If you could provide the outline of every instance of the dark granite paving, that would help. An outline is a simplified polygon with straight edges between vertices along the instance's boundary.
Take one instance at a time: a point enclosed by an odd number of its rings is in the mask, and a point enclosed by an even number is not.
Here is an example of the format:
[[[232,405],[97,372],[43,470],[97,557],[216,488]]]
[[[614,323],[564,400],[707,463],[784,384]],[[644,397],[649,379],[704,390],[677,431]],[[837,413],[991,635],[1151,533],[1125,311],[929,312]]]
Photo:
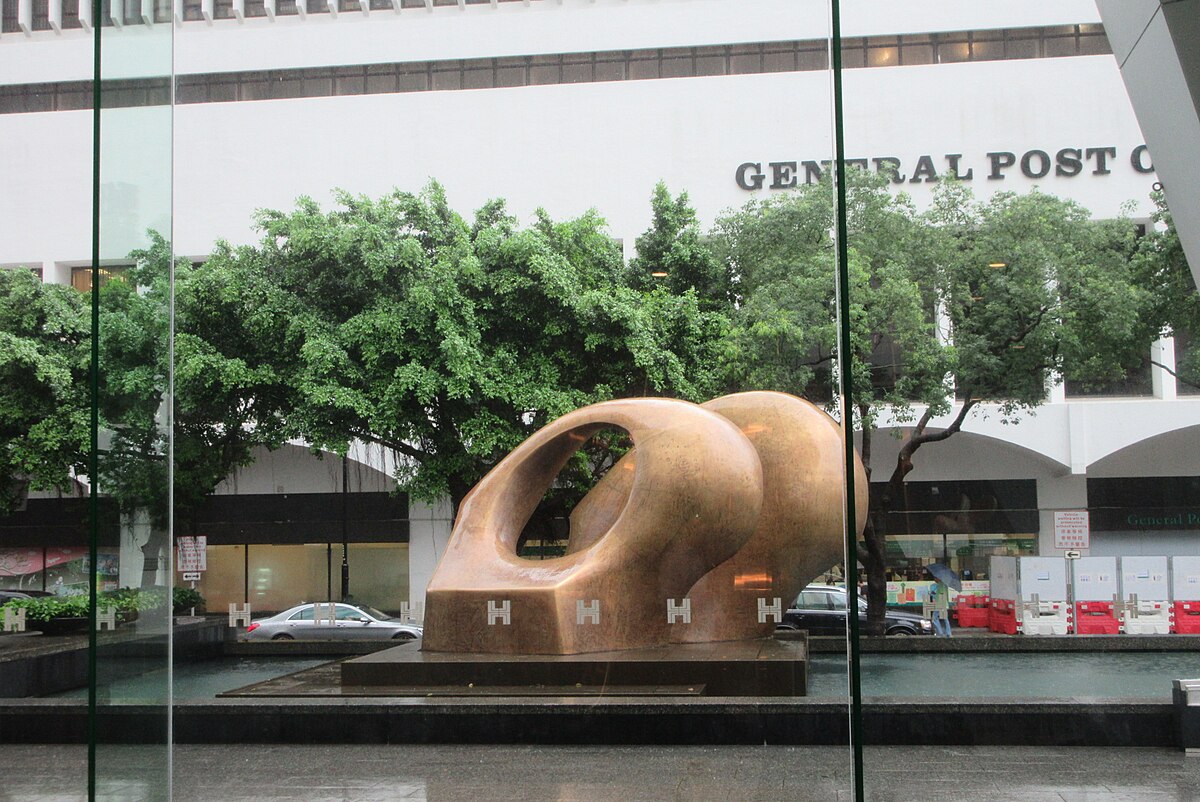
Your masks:
[[[829,747],[656,747],[342,746],[178,746],[174,751],[175,800],[183,802],[279,802],[291,800],[354,802],[405,800],[436,802],[777,802],[781,800],[850,800],[848,751]],[[873,802],[963,800],[967,802],[1192,802],[1200,800],[1200,758],[1165,749],[982,747],[872,747],[866,751],[867,798]],[[0,748],[0,800],[7,802],[75,802],[84,800],[85,748],[60,746],[4,746]],[[101,747],[102,774],[98,798],[110,802],[164,801],[165,748]]]

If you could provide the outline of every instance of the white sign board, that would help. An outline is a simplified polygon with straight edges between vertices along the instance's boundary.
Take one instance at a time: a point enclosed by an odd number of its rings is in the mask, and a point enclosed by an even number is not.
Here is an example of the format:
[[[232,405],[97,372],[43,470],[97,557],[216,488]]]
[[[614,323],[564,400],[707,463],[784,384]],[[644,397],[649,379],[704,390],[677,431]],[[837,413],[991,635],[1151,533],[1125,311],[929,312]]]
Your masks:
[[[1168,559],[1164,556],[1124,556],[1120,558],[1121,597],[1127,601],[1133,594],[1143,601],[1165,601],[1169,598]]]
[[[184,581],[197,581],[201,580],[201,573],[197,571],[198,572],[184,572],[182,577]]]
[[[194,537],[177,537],[177,559],[176,570],[182,572],[206,571],[206,556],[207,540],[206,536],[196,536]]]
[[[1120,593],[1116,557],[1090,556],[1074,560],[1074,598],[1075,602],[1088,601],[1113,601],[1114,596]]]
[[[1054,548],[1066,550],[1089,549],[1090,531],[1089,512],[1085,510],[1054,511]]]
[[[1170,559],[1171,567],[1172,591],[1171,598],[1175,601],[1200,601],[1200,556],[1175,556]]]

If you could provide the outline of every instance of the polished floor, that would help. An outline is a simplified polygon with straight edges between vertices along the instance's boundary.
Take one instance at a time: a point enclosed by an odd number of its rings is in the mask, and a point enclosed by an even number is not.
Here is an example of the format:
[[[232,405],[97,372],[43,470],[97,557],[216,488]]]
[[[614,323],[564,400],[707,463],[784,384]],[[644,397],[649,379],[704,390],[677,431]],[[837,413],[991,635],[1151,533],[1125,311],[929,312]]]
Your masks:
[[[448,802],[778,802],[782,800],[851,800],[846,750],[824,747],[728,747],[340,746],[178,746],[173,753],[174,799],[183,802],[280,802],[284,800],[375,802],[386,800]],[[1200,758],[1167,749],[976,747],[873,747],[866,754],[867,799],[879,802],[898,800],[992,802],[1200,802]],[[66,746],[0,746],[0,800],[19,802],[73,802],[85,800],[86,749]],[[101,746],[98,799],[120,802],[167,799],[160,789],[167,770],[162,748]]]

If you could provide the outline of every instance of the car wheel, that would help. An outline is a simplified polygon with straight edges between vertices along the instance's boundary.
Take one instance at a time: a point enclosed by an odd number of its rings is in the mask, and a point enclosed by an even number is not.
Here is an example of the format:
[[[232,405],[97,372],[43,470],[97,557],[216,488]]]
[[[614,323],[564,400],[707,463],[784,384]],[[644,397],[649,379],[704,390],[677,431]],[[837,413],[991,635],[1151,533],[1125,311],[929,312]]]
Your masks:
[[[799,631],[799,627],[792,624],[784,623],[776,624],[775,631],[795,632]]]
[[[289,641],[294,640],[293,636],[285,633],[281,633],[272,637],[271,640],[278,641]]]
[[[412,640],[416,637],[412,633],[404,632],[398,632],[392,636],[391,640],[399,640],[403,641]]]
[[[890,636],[911,636],[915,634],[914,632],[908,629],[902,628],[897,628],[886,631],[886,634]]]

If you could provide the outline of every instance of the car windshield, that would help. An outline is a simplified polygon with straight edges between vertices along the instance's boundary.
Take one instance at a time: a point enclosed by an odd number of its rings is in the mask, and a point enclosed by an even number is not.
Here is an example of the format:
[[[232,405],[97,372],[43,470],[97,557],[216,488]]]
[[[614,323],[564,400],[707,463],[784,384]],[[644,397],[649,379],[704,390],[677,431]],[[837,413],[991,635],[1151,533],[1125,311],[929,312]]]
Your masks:
[[[361,608],[371,616],[379,620],[393,620],[392,617],[387,614],[372,607],[366,606]]]

